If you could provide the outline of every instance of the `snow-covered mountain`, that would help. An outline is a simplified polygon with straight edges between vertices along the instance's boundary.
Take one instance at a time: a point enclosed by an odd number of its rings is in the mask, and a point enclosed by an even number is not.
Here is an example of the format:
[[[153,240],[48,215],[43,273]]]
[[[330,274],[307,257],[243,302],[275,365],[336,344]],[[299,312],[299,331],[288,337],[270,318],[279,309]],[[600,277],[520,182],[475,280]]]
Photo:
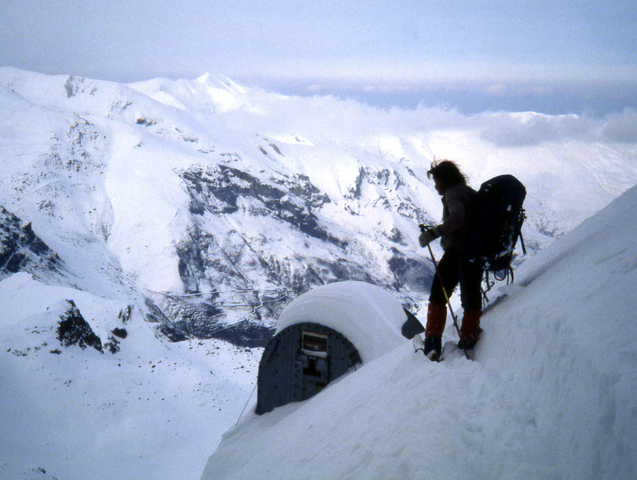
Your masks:
[[[432,263],[417,245],[418,223],[439,219],[442,205],[425,173],[434,157],[457,159],[474,187],[497,173],[514,173],[528,188],[525,240],[528,250],[535,253],[637,183],[637,124],[633,110],[598,119],[580,115],[557,116],[496,112],[467,117],[449,109],[384,110],[330,97],[291,97],[240,86],[228,79],[206,75],[194,80],[156,80],[126,85],[72,76],[49,76],[0,67],[0,287],[0,365],[4,388],[0,389],[0,428],[3,432],[0,478],[52,475],[62,480],[90,477],[95,470],[104,479],[121,478],[123,470],[138,478],[196,478],[224,431],[236,421],[253,388],[259,355],[283,307],[310,287],[340,280],[363,280],[382,286],[417,314],[428,294]],[[59,322],[72,321],[79,336],[95,334],[102,349],[68,344]]]
[[[148,305],[174,335],[226,338],[239,344],[262,345],[283,305],[313,286],[344,279],[366,280],[391,289],[408,305],[418,308],[426,297],[432,268],[416,242],[418,222],[438,220],[441,204],[425,174],[434,156],[457,159],[475,186],[492,175],[507,172],[518,176],[528,187],[526,242],[532,251],[572,227],[637,182],[635,141],[626,143],[626,128],[635,120],[629,113],[597,121],[576,115],[555,117],[532,114],[493,113],[467,118],[447,110],[385,111],[327,97],[305,98],[288,97],[242,87],[228,79],[206,75],[194,81],[153,80],[128,86],[71,76],[50,77],[3,67],[0,71],[0,99],[3,111],[0,156],[2,167],[0,205],[32,226],[35,233],[62,259],[68,284],[100,296],[136,297],[132,303],[148,313]]]
[[[475,361],[466,360],[461,354],[449,361],[433,364],[420,353],[415,354],[409,342],[340,379],[309,400],[280,407],[259,417],[252,413],[226,435],[208,463],[201,480],[242,479],[364,479],[368,480],[446,478],[458,480],[491,479],[631,479],[637,476],[637,274],[637,186],[518,268],[518,282],[503,289],[504,296],[483,316],[484,336],[473,353]],[[450,325],[444,335],[451,341],[453,329]]]
[[[157,479],[198,478],[207,457],[216,446],[223,432],[236,423],[252,390],[261,349],[238,348],[219,340],[171,342],[154,330],[137,308],[127,309],[119,299],[106,299],[74,288],[41,284],[28,273],[20,272],[0,281],[0,304],[2,308],[0,327],[0,432],[0,477],[4,480],[23,480],[120,479],[124,478]]]

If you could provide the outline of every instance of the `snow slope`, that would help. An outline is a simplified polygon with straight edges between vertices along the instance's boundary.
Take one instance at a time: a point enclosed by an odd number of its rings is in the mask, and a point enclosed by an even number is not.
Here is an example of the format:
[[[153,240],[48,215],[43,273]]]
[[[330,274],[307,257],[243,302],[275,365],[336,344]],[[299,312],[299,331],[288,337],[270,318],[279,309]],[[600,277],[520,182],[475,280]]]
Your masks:
[[[120,480],[124,478],[147,479],[197,478],[210,452],[220,440],[221,433],[236,422],[252,390],[261,350],[238,348],[217,340],[172,343],[157,334],[152,324],[147,323],[137,309],[132,309],[130,318],[119,313],[127,307],[116,300],[108,300],[71,288],[42,285],[26,273],[17,273],[0,282],[0,304],[3,308],[0,320],[0,377],[2,384],[0,391],[0,478],[4,480],[44,479],[75,480],[91,479]],[[119,340],[120,351],[116,353],[75,346],[62,347],[57,337],[58,322],[67,309],[72,299],[88,323],[104,344],[114,328],[126,329],[126,338]]]
[[[305,402],[287,405],[263,416],[250,415],[237,427],[229,431],[208,462],[201,480],[274,478],[279,479],[410,479],[431,478],[476,479],[634,479],[637,473],[637,283],[637,186],[519,268],[516,283],[503,289],[503,294],[484,316],[485,333],[474,354],[475,362],[459,357],[438,364],[427,361],[421,354],[414,354],[409,342],[357,370]],[[453,338],[449,325],[444,336]]]

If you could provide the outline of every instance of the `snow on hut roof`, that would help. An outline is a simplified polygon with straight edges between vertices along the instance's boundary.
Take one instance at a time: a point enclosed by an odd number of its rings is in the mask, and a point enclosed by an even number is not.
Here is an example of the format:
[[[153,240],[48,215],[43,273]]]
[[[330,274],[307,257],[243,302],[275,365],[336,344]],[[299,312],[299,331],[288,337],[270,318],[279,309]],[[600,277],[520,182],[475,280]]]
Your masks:
[[[332,328],[345,336],[358,350],[364,364],[392,350],[406,341],[399,331],[407,317],[400,302],[392,294],[377,286],[368,283],[353,281],[332,283],[315,288],[298,297],[283,310],[278,321],[277,333],[294,324],[305,322],[312,322]]]

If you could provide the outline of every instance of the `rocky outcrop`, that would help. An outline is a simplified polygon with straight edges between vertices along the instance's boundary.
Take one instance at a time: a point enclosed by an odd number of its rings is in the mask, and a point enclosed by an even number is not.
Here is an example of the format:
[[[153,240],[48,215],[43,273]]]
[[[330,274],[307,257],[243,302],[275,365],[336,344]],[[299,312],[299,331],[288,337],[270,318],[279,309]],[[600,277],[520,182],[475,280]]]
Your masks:
[[[225,164],[195,165],[179,172],[190,198],[191,225],[188,238],[176,245],[179,262],[179,273],[185,289],[184,295],[166,294],[151,297],[170,321],[173,328],[188,337],[224,339],[244,346],[263,346],[272,335],[279,315],[284,307],[295,298],[313,287],[334,281],[357,280],[380,284],[378,269],[389,273],[389,280],[385,279],[385,285],[399,291],[407,287],[416,292],[424,291],[431,277],[431,270],[405,253],[405,235],[397,228],[393,228],[378,241],[385,243],[387,267],[378,266],[355,238],[351,240],[344,233],[350,230],[333,224],[319,213],[333,201],[304,175],[257,174]],[[396,172],[388,169],[378,171],[362,167],[348,198],[352,202],[360,202],[365,186],[393,191],[405,183]],[[259,230],[257,235],[241,229],[237,218],[275,226],[276,231]],[[385,194],[373,200],[396,209],[409,218],[419,215],[413,208],[406,208],[404,201],[395,206]],[[288,236],[299,249],[283,252],[279,247],[281,241]],[[408,307],[412,300],[406,295]]]
[[[61,261],[57,254],[52,251],[46,243],[35,234],[30,223],[22,226],[22,220],[4,208],[0,206],[0,279],[14,273],[21,271],[29,272],[37,278],[59,272],[61,268]]]
[[[67,300],[69,307],[67,311],[60,317],[57,330],[57,338],[64,347],[75,345],[83,349],[91,347],[103,353],[102,343],[100,337],[96,335],[86,320],[84,319],[76,305],[72,300]]]

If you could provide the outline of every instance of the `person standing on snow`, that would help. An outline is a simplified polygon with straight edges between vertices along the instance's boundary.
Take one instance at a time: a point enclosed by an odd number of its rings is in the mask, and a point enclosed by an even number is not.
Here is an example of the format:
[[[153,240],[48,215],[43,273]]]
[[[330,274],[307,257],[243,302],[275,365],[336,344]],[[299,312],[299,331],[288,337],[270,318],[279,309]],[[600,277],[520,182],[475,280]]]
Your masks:
[[[476,192],[466,184],[466,178],[454,162],[447,160],[432,163],[431,168],[427,173],[429,179],[433,179],[437,192],[442,196],[443,212],[442,224],[432,227],[425,227],[419,238],[420,245],[424,248],[440,236],[444,253],[437,266],[430,293],[425,333],[424,352],[427,357],[435,361],[439,360],[442,348],[442,336],[446,322],[448,299],[459,283],[461,292],[461,301],[464,312],[460,334],[459,347],[465,349],[474,348],[481,330],[480,325],[480,318],[482,314],[482,303],[481,284],[483,272],[482,266],[479,261],[470,262],[463,252],[463,245],[467,219]]]

